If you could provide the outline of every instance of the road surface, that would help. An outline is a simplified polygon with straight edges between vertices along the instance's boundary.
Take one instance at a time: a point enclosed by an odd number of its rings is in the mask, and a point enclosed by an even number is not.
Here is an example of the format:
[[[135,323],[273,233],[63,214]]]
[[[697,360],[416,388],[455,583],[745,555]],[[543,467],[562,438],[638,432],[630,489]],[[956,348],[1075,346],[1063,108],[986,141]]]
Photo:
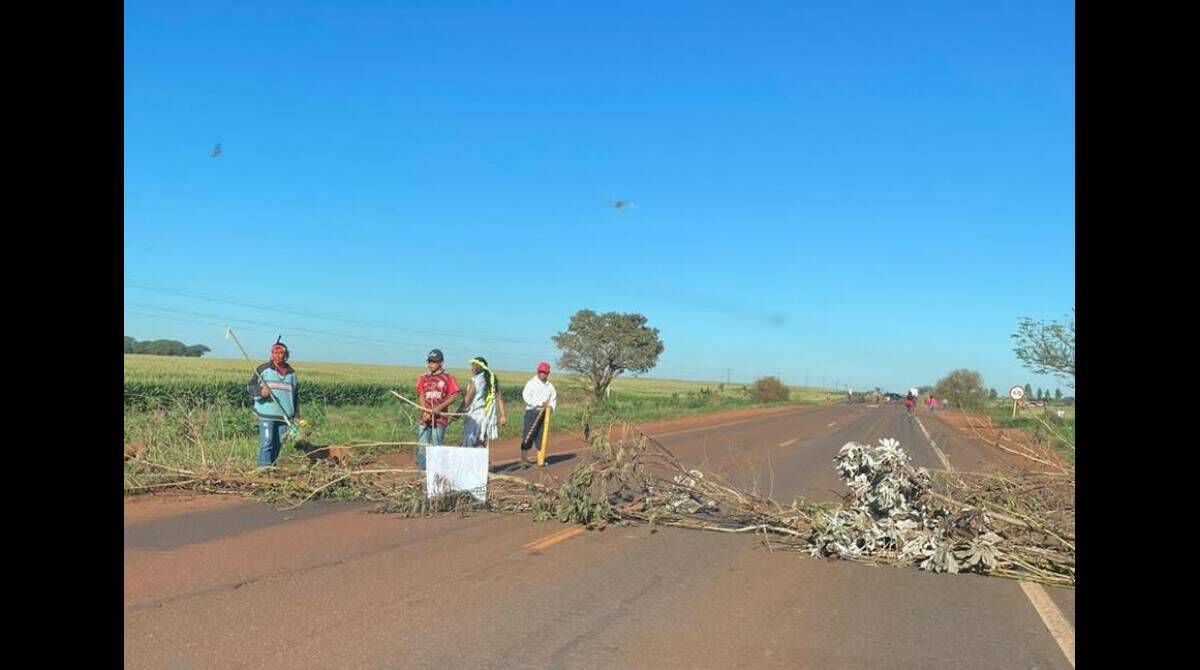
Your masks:
[[[534,523],[526,517],[485,514],[416,519],[369,512],[370,505],[313,504],[288,512],[229,496],[132,499],[125,504],[125,661],[128,668],[724,668],[1073,668],[1074,591],[1039,587],[1032,595],[1017,582],[973,575],[935,575],[908,568],[875,567],[769,550],[754,538],[669,528],[611,526],[595,533],[559,523]],[[832,457],[845,442],[897,438],[919,465],[975,470],[987,467],[988,453],[931,416],[919,417],[929,436],[903,417],[903,407],[887,405],[797,409],[750,417],[706,419],[713,426],[650,431],[688,465],[725,472],[778,498],[834,499],[845,492],[832,468]],[[563,474],[580,458],[578,443],[562,439],[547,472]],[[514,444],[500,444],[491,454],[501,470],[517,454]]]

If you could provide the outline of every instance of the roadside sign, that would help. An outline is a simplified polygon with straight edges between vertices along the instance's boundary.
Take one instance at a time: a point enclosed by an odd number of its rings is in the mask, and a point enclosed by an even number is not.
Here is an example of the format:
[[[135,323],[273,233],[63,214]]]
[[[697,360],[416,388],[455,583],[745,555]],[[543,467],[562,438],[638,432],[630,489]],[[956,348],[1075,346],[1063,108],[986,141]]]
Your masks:
[[[1015,418],[1018,406],[1025,394],[1024,389],[1020,386],[1014,386],[1009,390],[1009,395],[1013,402],[1013,411],[1012,416]]]

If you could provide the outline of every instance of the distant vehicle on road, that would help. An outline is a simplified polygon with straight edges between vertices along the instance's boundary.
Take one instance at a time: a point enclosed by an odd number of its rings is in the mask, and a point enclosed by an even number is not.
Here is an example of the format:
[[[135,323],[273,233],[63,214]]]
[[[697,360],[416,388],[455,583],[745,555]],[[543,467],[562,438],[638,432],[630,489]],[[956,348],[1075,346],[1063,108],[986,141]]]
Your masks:
[[[889,402],[898,402],[903,400],[905,398],[901,394],[893,393],[887,393],[885,395]]]

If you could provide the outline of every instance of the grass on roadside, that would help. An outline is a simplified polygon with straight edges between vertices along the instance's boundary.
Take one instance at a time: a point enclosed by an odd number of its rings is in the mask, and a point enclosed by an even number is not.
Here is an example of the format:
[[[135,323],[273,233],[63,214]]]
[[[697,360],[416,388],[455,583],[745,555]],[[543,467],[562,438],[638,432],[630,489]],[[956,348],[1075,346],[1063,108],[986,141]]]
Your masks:
[[[1067,446],[1062,440],[1055,436],[1030,414],[1034,413],[1053,428],[1059,435],[1074,444],[1075,440],[1075,406],[1066,406],[1048,405],[1044,407],[1024,407],[1019,409],[1014,419],[1011,402],[988,403],[984,409],[995,425],[1001,427],[1022,430],[1038,441],[1049,442],[1054,449],[1071,463],[1075,463],[1075,450]],[[1059,410],[1064,411],[1063,419],[1056,416]]]
[[[234,469],[251,469],[256,465],[258,444],[257,426],[245,388],[254,365],[238,360],[125,355],[125,443],[142,443],[149,451],[146,458],[163,465],[183,469],[213,461]],[[392,388],[415,400],[414,380],[425,370],[415,367],[295,362],[300,378],[302,416],[312,424],[302,438],[315,446],[369,442],[415,442],[418,410],[387,393]],[[634,378],[617,378],[606,401],[590,409],[578,377],[559,374],[553,378],[559,391],[558,409],[551,419],[551,436],[580,435],[586,412],[593,428],[618,419],[639,422],[749,408],[824,403],[827,396],[839,401],[840,395],[818,389],[791,387],[789,401],[756,404],[739,384]],[[519,394],[530,374],[499,371],[509,422],[499,430],[501,439],[521,437],[524,406]],[[280,463],[305,463],[306,458],[289,442],[280,453]],[[444,443],[461,444],[463,424],[459,419],[448,426]],[[386,447],[355,449],[355,455],[369,455],[374,451],[402,451],[413,447]],[[467,370],[450,369],[462,384],[467,378]],[[133,463],[126,468],[127,475],[138,467]]]
[[[126,411],[124,415],[124,438],[126,443],[142,443],[148,448],[147,458],[161,464],[187,469],[194,464],[216,461],[235,469],[252,469],[256,462],[258,445],[257,424],[250,409],[184,398],[172,404]],[[392,405],[357,405],[333,406],[316,403],[305,404],[303,414],[311,426],[304,431],[303,439],[317,446],[358,442],[415,442],[417,410],[396,400]],[[619,417],[638,422],[753,407],[770,407],[797,404],[793,402],[757,404],[743,398],[693,395],[680,398],[614,394],[610,402],[593,412],[590,422],[593,426],[603,425]],[[579,435],[584,408],[581,403],[564,404],[551,418],[551,436]],[[500,429],[501,439],[522,436],[523,404],[507,405],[508,423]],[[463,422],[457,419],[447,428],[444,443],[461,444]],[[281,452],[279,461],[301,463],[306,457],[289,442]],[[413,447],[390,446],[356,450],[356,455],[367,455],[383,451],[405,451]]]

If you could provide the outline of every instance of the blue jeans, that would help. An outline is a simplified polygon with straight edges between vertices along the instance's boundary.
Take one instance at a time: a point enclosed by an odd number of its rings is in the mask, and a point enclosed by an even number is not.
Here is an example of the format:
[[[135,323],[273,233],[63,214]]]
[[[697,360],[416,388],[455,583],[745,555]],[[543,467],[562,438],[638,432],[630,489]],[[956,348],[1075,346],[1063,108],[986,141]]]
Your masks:
[[[258,457],[258,467],[272,466],[278,456],[281,449],[283,440],[289,428],[286,422],[259,418],[259,433],[260,443]]]
[[[438,426],[434,427],[423,425],[419,427],[417,442],[425,444],[430,444],[434,446],[442,446],[446,426]],[[426,465],[426,459],[425,448],[418,446],[416,456],[416,467],[420,470],[424,470]]]

